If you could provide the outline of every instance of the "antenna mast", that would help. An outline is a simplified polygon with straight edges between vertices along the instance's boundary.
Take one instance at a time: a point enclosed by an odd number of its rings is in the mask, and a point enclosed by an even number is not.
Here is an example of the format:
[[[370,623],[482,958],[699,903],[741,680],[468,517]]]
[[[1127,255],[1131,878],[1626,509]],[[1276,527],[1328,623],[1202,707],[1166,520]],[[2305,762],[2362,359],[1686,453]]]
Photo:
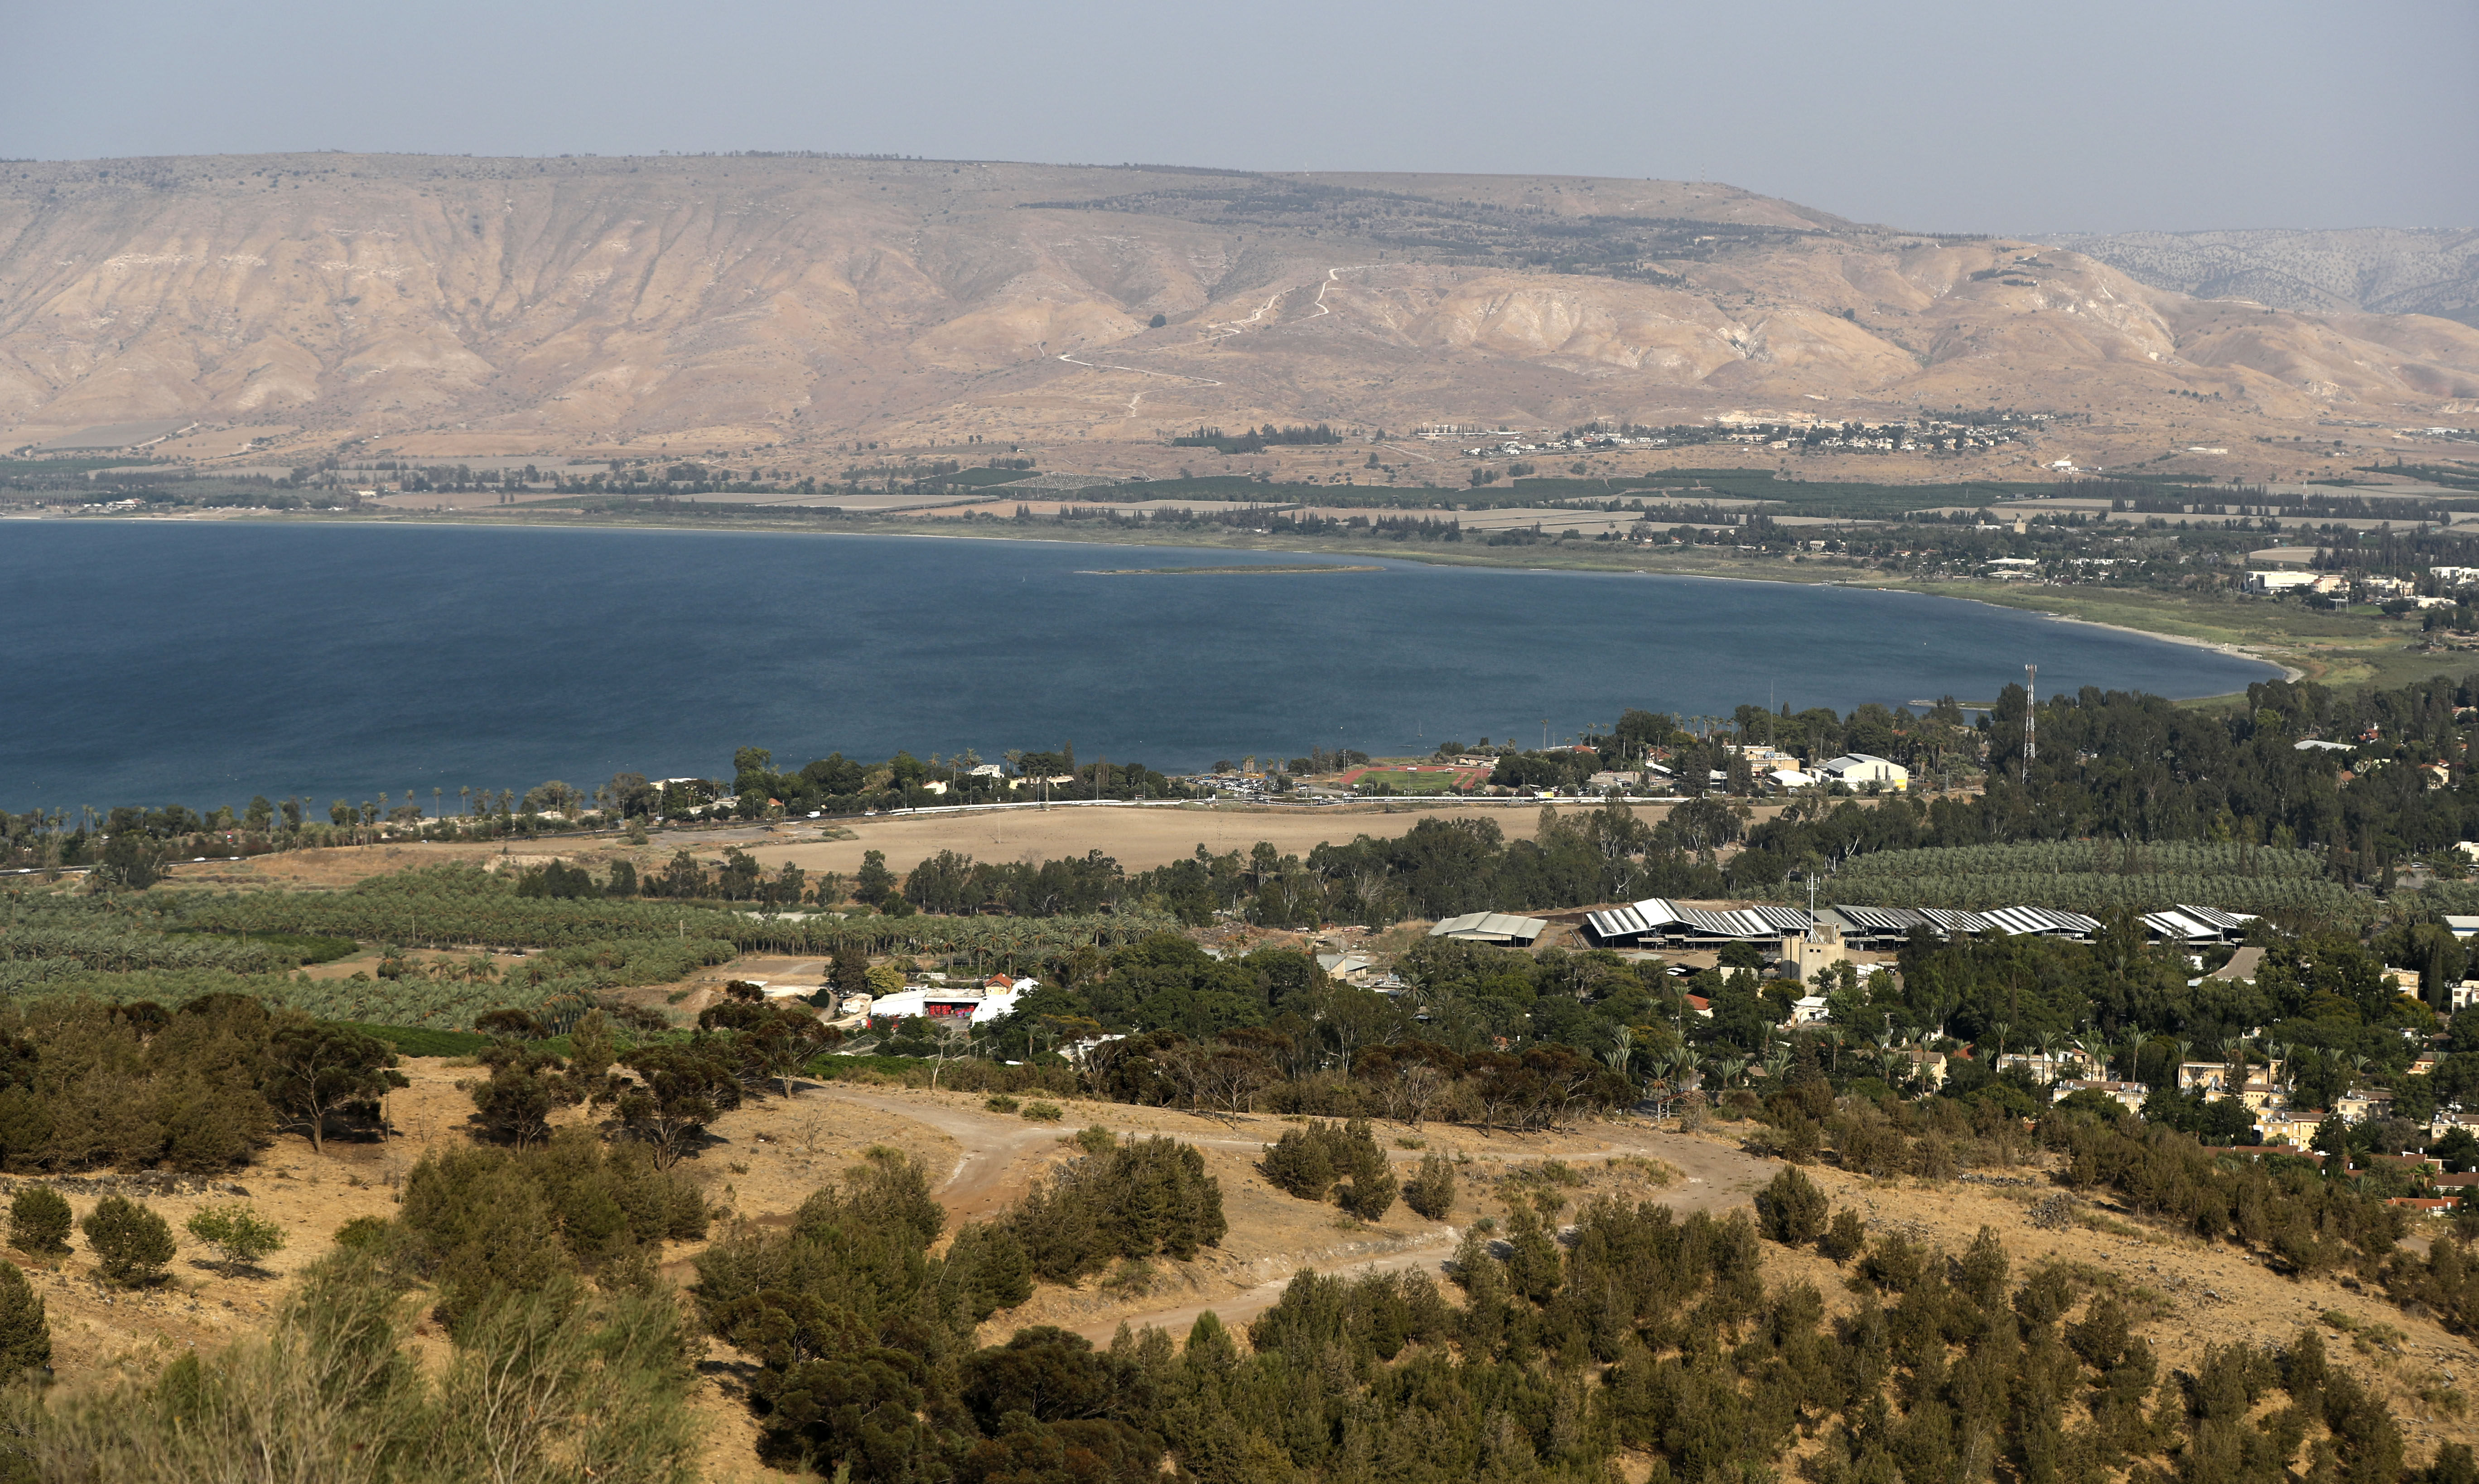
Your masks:
[[[2023,783],[2028,787],[2032,765],[2036,755],[2036,665],[2026,665],[2027,681],[2026,685],[2027,703],[2023,761]]]

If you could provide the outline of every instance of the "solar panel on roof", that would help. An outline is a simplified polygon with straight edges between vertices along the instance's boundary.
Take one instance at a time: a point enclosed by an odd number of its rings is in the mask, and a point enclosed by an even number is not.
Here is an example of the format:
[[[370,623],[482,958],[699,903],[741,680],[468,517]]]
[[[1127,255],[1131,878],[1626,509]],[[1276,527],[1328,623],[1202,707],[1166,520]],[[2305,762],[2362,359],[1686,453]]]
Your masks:
[[[1904,934],[1912,927],[1923,925],[1925,921],[1917,912],[1906,908],[1890,908],[1838,905],[1832,909],[1851,924],[1878,934]]]
[[[2249,915],[2233,913],[2216,909],[2179,904],[2177,908],[2178,912],[2196,922],[2227,932],[2243,930],[2247,922],[2253,920]]]
[[[1919,911],[1928,924],[1950,935],[1955,934],[1977,934],[1992,931],[1992,924],[1982,915],[1975,912],[1939,908],[1920,908]]]

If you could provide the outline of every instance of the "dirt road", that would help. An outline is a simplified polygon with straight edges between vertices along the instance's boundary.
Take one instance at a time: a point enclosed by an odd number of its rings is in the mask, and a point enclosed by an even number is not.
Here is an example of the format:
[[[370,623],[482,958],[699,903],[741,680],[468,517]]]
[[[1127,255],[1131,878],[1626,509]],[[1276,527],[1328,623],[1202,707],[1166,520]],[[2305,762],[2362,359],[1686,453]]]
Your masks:
[[[1328,1208],[1274,1193],[1253,1170],[1259,1152],[1288,1125],[1266,1117],[1228,1125],[1173,1110],[1079,1102],[1061,1125],[1029,1125],[1019,1117],[988,1112],[958,1096],[830,1085],[821,1090],[830,1099],[918,1123],[953,1140],[959,1152],[934,1193],[957,1220],[986,1219],[1016,1200],[1054,1158],[1072,1152],[1065,1141],[1073,1129],[1097,1125],[1122,1136],[1166,1134],[1198,1147],[1224,1187],[1233,1229],[1220,1253],[1182,1274],[1187,1294],[1117,1299],[1081,1292],[1055,1320],[1105,1343],[1122,1323],[1183,1334],[1209,1310],[1233,1326],[1243,1324],[1276,1303],[1292,1276],[1304,1269],[1345,1276],[1419,1267],[1437,1270],[1463,1236],[1462,1224],[1417,1221],[1362,1229],[1355,1240],[1337,1241]],[[1746,1204],[1776,1166],[1724,1142],[1677,1135],[1634,1122],[1597,1125],[1562,1136],[1517,1136],[1434,1128],[1401,1135],[1422,1148],[1390,1148],[1395,1164],[1415,1164],[1430,1149],[1450,1147],[1462,1158],[1470,1215],[1479,1215],[1480,1192],[1497,1173],[1553,1157],[1582,1171],[1606,1170],[1630,1157],[1657,1161],[1675,1172],[1667,1186],[1639,1193],[1680,1212],[1719,1213]]]
[[[1680,1171],[1680,1178],[1667,1190],[1650,1197],[1681,1214],[1700,1211],[1715,1215],[1751,1202],[1753,1190],[1772,1178],[1773,1164],[1721,1144],[1653,1130],[1618,1126],[1609,1148],[1561,1155],[1571,1166],[1632,1155],[1657,1159]],[[1107,1343],[1122,1323],[1133,1329],[1159,1328],[1182,1338],[1202,1313],[1213,1312],[1229,1327],[1241,1326],[1276,1304],[1300,1267],[1345,1278],[1421,1267],[1443,1274],[1443,1264],[1462,1239],[1461,1227],[1444,1226],[1398,1249],[1370,1258],[1340,1262],[1305,1262],[1291,1271],[1229,1297],[1133,1314],[1083,1326],[1080,1332],[1096,1343]],[[1416,1161],[1419,1156],[1394,1151],[1393,1162]],[[1499,1155],[1501,1163],[1521,1163],[1520,1155]]]

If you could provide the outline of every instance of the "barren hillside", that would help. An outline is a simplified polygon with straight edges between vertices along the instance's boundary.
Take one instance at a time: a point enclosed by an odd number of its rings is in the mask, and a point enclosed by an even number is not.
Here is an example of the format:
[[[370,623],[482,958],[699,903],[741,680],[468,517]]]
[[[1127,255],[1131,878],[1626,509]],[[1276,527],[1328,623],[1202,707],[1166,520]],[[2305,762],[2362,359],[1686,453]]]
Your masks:
[[[251,427],[521,452],[704,443],[828,452],[839,440],[944,445],[970,437],[1146,440],[1196,423],[1314,420],[1395,428],[1434,422],[1554,425],[1597,417],[1676,422],[1740,407],[1862,417],[1925,404],[2040,406],[2132,428],[2308,427],[2319,417],[2428,422],[2479,394],[2479,328],[2421,316],[2280,313],[2150,288],[2090,257],[2015,241],[1944,240],[1853,223],[1724,186],[1575,178],[1311,175],[776,157],[504,160],[325,154],[6,166],[0,181],[0,447],[104,425]]]
[[[2272,308],[2316,312],[2363,312],[2428,315],[2479,324],[2479,230],[2364,228],[2327,231],[2266,229],[2183,233],[2139,233],[2064,237],[2060,242],[2157,287],[2208,297],[2248,299]]]

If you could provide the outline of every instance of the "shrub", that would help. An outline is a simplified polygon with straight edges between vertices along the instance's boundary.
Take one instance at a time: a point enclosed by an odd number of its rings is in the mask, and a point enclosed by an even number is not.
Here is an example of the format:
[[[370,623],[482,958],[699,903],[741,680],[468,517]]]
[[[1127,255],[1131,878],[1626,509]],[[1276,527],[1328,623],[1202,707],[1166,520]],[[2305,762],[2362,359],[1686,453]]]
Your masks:
[[[685,1176],[658,1165],[653,1152],[636,1143],[606,1145],[586,1128],[562,1128],[547,1145],[520,1152],[485,1146],[447,1149],[418,1162],[405,1184],[400,1216],[413,1265],[422,1275],[435,1278],[442,1314],[455,1326],[496,1289],[533,1294],[574,1267],[592,1274],[641,1269],[655,1242],[703,1237],[709,1218],[703,1199]]]
[[[73,1215],[68,1202],[57,1190],[39,1185],[21,1188],[11,1200],[10,1235],[13,1244],[26,1253],[57,1255],[67,1252]]]
[[[380,1216],[361,1216],[350,1219],[338,1227],[331,1240],[338,1248],[349,1251],[375,1249],[386,1245],[394,1224]]]
[[[283,1230],[244,1204],[202,1207],[185,1223],[190,1234],[219,1251],[228,1276],[285,1246]]]
[[[1330,1190],[1340,1205],[1362,1219],[1377,1220],[1393,1202],[1398,1186],[1367,1120],[1355,1118],[1342,1125],[1315,1121],[1285,1133],[1275,1145],[1266,1148],[1260,1168],[1276,1187],[1303,1199],[1323,1199]]]
[[[1012,1096],[1001,1093],[992,1095],[985,1099],[984,1107],[987,1111],[997,1113],[1012,1113],[1018,1112],[1020,1106],[1019,1100]]]
[[[1414,1177],[1402,1186],[1402,1195],[1405,1203],[1421,1215],[1434,1220],[1444,1220],[1451,1212],[1456,1194],[1456,1177],[1451,1164],[1442,1156],[1431,1154],[1423,1158]]]
[[[1116,1137],[1106,1127],[1092,1124],[1075,1136],[1075,1140],[1087,1154],[1106,1154],[1116,1146]]]
[[[48,1366],[53,1354],[44,1303],[33,1291],[21,1270],[12,1264],[0,1263],[0,1381],[13,1378],[31,1369]]]
[[[1271,1185],[1301,1199],[1317,1200],[1326,1197],[1337,1177],[1323,1140],[1305,1129],[1294,1129],[1285,1132],[1275,1144],[1265,1149],[1260,1167]]]
[[[1227,1230],[1218,1182],[1205,1172],[1202,1157],[1194,1147],[1160,1137],[1115,1144],[1108,1154],[1087,1155],[1067,1164],[1024,1199],[1009,1221],[1037,1275],[1054,1283],[1070,1284],[1120,1258],[1139,1260],[1160,1254],[1181,1261],[1191,1260],[1203,1246],[1216,1244]]]
[[[1676,1109],[1680,1132],[1690,1134],[1699,1133],[1708,1127],[1711,1120],[1709,1102],[1700,1091],[1691,1090],[1677,1100]]]
[[[177,1247],[170,1228],[164,1218],[144,1206],[116,1195],[105,1196],[80,1225],[98,1259],[106,1278],[126,1285],[159,1281]]]
[[[1812,1241],[1826,1231],[1828,1201],[1825,1194],[1797,1167],[1786,1167],[1754,1198],[1761,1231],[1769,1238],[1789,1246]]]
[[[1398,1183],[1382,1162],[1376,1168],[1356,1174],[1351,1183],[1337,1189],[1337,1200],[1347,1213],[1363,1220],[1373,1221],[1381,1219],[1396,1199]]]
[[[1026,1120],[1046,1123],[1058,1123],[1063,1118],[1063,1111],[1059,1105],[1045,1101],[1026,1104],[1021,1111],[1021,1116]]]
[[[1847,1263],[1863,1248],[1865,1237],[1865,1222],[1847,1207],[1836,1211],[1830,1222],[1817,1242],[1819,1253],[1838,1265]]]

